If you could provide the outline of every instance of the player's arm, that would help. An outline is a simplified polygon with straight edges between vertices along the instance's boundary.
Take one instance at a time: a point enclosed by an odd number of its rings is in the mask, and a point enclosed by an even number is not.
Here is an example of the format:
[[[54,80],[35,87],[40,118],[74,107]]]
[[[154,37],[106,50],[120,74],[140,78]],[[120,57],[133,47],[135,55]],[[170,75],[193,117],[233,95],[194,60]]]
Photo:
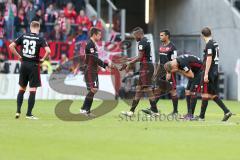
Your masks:
[[[147,44],[144,42],[139,42],[138,49],[138,53],[139,51],[138,56],[131,58],[130,62],[126,63],[128,64],[128,67],[132,65],[133,64],[134,64],[139,61],[140,61],[144,54],[145,48]]]
[[[174,47],[172,52],[171,59],[172,60],[176,59],[177,57],[177,53],[178,55],[176,48]]]
[[[138,56],[134,57],[129,60],[131,61],[127,63],[130,65],[134,64],[139,61],[140,61],[143,56],[144,52],[143,54],[143,51],[139,51],[139,52]]]
[[[182,63],[181,68],[178,68],[177,72],[188,78],[194,78],[194,74],[191,69],[188,65],[189,64],[186,64]]]
[[[157,64],[155,66],[153,77],[154,82],[155,81],[159,75],[160,74],[161,66],[160,59]]]
[[[45,53],[43,57],[40,61],[42,62],[45,61],[45,60],[51,53],[50,47],[49,46],[45,46],[47,47],[44,47],[45,51]]]
[[[18,53],[16,49],[17,45],[15,42],[12,42],[9,46],[10,51],[16,56],[17,56],[20,61],[22,58],[20,54]]]
[[[39,61],[41,62],[45,61],[45,60],[51,53],[50,47],[49,46],[47,42],[42,38],[41,41],[41,47],[45,49],[45,53],[41,60]]]
[[[188,71],[182,70],[178,70],[179,73],[188,78],[194,78],[194,74],[190,68]]]
[[[209,71],[212,63],[212,55],[213,49],[212,48],[207,46],[207,53],[206,64],[204,74],[204,82],[208,83],[207,82],[209,81],[208,78]]]

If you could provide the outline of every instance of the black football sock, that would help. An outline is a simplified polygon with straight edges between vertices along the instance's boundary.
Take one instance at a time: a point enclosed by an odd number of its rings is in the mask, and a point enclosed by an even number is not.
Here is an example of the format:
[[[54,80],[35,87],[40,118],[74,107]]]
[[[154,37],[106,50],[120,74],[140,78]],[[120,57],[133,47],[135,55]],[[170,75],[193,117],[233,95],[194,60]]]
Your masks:
[[[176,96],[172,96],[173,110],[174,113],[178,113],[178,97]]]
[[[140,100],[140,99],[136,100],[133,100],[131,109],[129,110],[133,112],[134,112]]]
[[[190,114],[194,115],[195,110],[197,102],[197,96],[196,95],[192,95],[191,98],[191,110]]]
[[[190,108],[191,96],[190,95],[186,95],[187,109],[187,113],[189,114],[191,109]]]
[[[17,113],[21,113],[21,109],[23,101],[25,91],[23,90],[19,90],[17,97]]]
[[[149,100],[151,106],[150,110],[156,113],[158,113],[157,104],[156,106],[156,101],[155,100],[151,101],[153,100]]]
[[[35,102],[35,98],[36,92],[34,91],[30,91],[30,93],[28,101],[28,107],[27,114],[25,115],[30,116],[32,116],[32,111],[34,107]]]
[[[225,105],[222,101],[218,96],[217,96],[213,99],[216,104],[217,102],[217,104],[224,112],[224,114],[229,113],[227,112],[231,112],[230,111]]]
[[[82,107],[83,110],[90,111],[92,105],[94,94],[94,93],[90,91],[85,98],[84,103]]]
[[[202,101],[201,107],[200,118],[204,119],[205,117],[206,110],[208,105],[208,99],[203,98]]]

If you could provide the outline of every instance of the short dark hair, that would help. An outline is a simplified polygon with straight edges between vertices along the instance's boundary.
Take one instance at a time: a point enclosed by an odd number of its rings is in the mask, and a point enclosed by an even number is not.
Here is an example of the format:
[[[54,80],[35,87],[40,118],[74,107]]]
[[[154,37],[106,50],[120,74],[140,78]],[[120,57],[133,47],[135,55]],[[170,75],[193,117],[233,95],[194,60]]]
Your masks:
[[[203,36],[208,37],[209,37],[213,34],[211,34],[211,29],[208,27],[204,27],[206,28],[203,28],[201,32]]]
[[[132,33],[139,32],[143,34],[144,34],[144,32],[142,28],[140,27],[135,27],[132,31]]]
[[[169,39],[171,35],[169,30],[165,29],[163,30],[161,30],[160,33],[163,33],[167,36],[169,36]]]
[[[91,37],[95,34],[96,35],[101,32],[101,30],[95,27],[92,27],[90,30],[90,37]]]

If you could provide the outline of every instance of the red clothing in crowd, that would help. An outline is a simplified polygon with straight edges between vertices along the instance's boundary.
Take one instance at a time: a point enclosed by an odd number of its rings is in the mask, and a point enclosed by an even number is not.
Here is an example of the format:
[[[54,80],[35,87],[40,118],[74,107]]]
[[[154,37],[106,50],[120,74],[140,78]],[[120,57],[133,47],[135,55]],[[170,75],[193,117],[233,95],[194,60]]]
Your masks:
[[[88,31],[89,30],[91,26],[89,18],[86,16],[81,16],[79,15],[76,20],[76,23],[81,26],[83,31]]]
[[[91,27],[95,27],[101,30],[103,30],[103,28],[102,24],[100,20],[94,20],[92,21],[91,22]]]
[[[74,24],[75,23],[75,19],[77,15],[76,11],[72,9],[73,10],[69,10],[66,8],[64,8],[64,14],[66,18],[70,20],[70,23]]]

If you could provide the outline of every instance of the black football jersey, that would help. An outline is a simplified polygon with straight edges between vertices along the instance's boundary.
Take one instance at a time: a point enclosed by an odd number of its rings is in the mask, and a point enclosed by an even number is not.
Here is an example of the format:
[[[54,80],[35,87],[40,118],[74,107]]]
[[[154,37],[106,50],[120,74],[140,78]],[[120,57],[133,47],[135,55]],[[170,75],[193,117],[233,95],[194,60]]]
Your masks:
[[[159,54],[160,62],[162,64],[168,63],[167,62],[172,60],[176,58],[177,56],[177,50],[175,46],[171,41],[169,44],[165,46],[164,44],[160,44],[159,50]]]
[[[87,43],[85,50],[86,59],[85,60],[86,69],[95,73],[97,73],[98,67],[99,66],[104,67],[102,68],[107,68],[105,67],[109,64],[103,62],[102,60],[98,58],[98,51],[97,47],[94,42],[90,39]]]
[[[213,40],[210,40],[206,45],[205,49],[204,50],[204,66],[205,68],[207,56],[212,56],[212,61],[210,69],[210,71],[217,69],[218,69],[219,59],[219,46],[217,42]]]
[[[201,72],[203,68],[203,64],[200,58],[196,56],[192,55],[184,54],[185,55],[178,56],[176,59],[178,63],[179,67],[179,69],[184,70],[186,72],[190,71],[191,69],[194,74],[197,74]]]
[[[15,40],[15,42],[18,46],[22,46],[21,47],[20,55],[22,56],[22,60],[24,61],[37,62],[38,64],[40,57],[40,48],[43,47],[43,48],[47,46],[48,46],[47,42],[41,37],[37,34],[33,33],[27,33],[22,35]]]
[[[150,41],[145,37],[139,42],[138,46],[138,50],[139,52],[143,52],[143,56],[140,61],[141,65],[143,63],[148,63],[152,62],[151,53],[151,48]]]

